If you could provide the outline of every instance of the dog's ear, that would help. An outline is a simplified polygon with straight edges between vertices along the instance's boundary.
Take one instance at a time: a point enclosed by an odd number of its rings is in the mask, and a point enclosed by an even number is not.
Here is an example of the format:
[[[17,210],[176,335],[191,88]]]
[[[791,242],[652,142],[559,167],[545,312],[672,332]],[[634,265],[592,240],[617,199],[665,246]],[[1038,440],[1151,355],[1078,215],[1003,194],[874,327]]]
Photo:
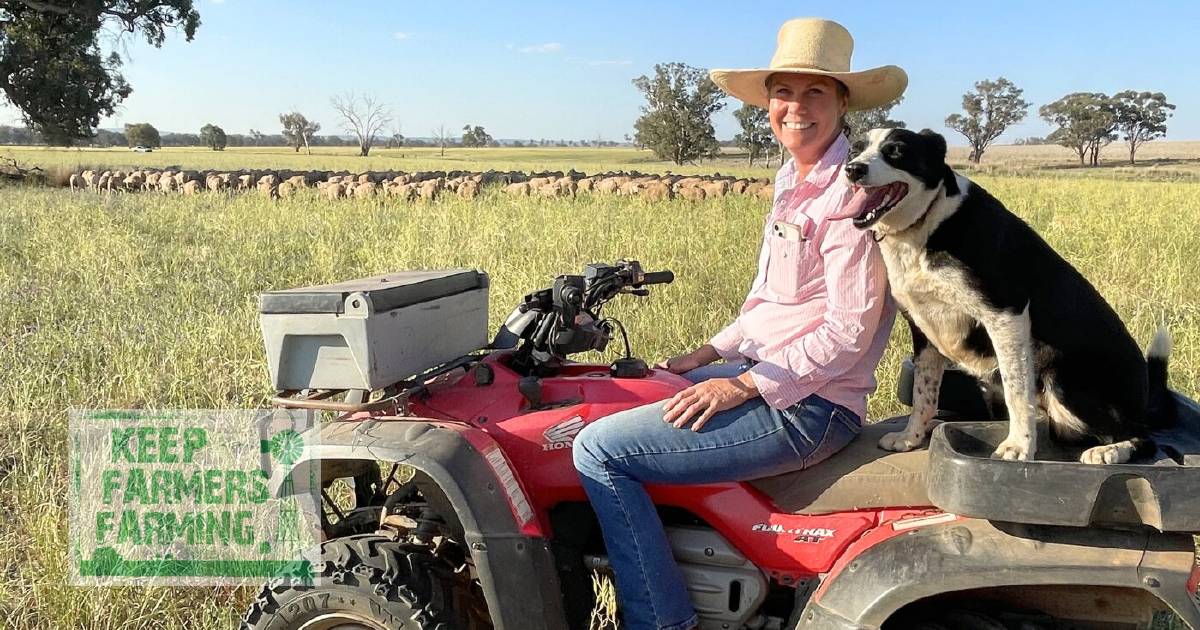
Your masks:
[[[932,167],[936,170],[940,170],[942,184],[945,188],[947,196],[954,196],[960,193],[954,172],[945,162],[947,151],[947,145],[943,136],[929,129],[923,129],[917,134],[926,140]]]
[[[927,128],[921,130],[918,135],[924,138],[930,151],[930,154],[936,163],[945,161],[947,150],[947,145],[943,136]]]

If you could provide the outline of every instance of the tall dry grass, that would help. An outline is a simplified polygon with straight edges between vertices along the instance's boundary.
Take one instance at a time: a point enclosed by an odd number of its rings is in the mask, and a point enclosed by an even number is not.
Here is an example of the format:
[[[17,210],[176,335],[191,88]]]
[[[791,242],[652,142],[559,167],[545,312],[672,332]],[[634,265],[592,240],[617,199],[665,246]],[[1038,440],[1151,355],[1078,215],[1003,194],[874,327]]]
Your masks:
[[[0,196],[0,407],[0,610],[7,628],[229,628],[252,594],[238,589],[74,588],[67,584],[66,411],[69,407],[97,408],[258,406],[270,392],[256,318],[256,294],[262,291],[413,268],[478,267],[492,274],[490,321],[495,327],[525,292],[548,285],[556,274],[579,271],[585,263],[633,256],[652,269],[673,268],[678,280],[647,299],[618,302],[611,308],[629,328],[635,353],[650,360],[695,347],[733,317],[753,274],[765,204],[739,197],[701,202],[649,203],[636,199],[582,195],[574,200],[516,199],[492,193],[471,202],[449,197],[434,203],[396,205],[385,200],[330,202],[308,194],[272,203],[259,196],[122,194],[109,195],[10,186]],[[1099,288],[1143,344],[1158,324],[1166,324],[1176,336],[1171,385],[1194,397],[1200,387],[1200,185],[1070,179],[980,177],[982,183],[1028,221]],[[893,394],[898,365],[908,350],[907,334],[900,325],[878,370],[879,390],[869,403],[872,418],[903,412]]]

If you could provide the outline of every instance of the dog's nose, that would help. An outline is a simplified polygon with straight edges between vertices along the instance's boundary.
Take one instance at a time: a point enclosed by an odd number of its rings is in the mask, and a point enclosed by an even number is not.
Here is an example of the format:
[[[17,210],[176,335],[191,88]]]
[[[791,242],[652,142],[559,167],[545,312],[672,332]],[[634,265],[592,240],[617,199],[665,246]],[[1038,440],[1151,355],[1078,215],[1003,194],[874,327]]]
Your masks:
[[[847,179],[852,182],[857,182],[866,177],[868,171],[868,167],[866,163],[851,162],[844,167],[844,169]]]

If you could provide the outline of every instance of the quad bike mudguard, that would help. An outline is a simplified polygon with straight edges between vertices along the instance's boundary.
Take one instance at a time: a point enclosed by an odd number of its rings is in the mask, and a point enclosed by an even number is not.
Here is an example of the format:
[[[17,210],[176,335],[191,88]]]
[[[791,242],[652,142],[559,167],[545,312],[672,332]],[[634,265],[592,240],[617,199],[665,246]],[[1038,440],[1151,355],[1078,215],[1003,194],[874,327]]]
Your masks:
[[[324,465],[357,462],[373,464],[378,461],[400,463],[416,469],[439,487],[462,529],[465,545],[470,551],[496,630],[555,630],[567,627],[562,598],[562,593],[548,541],[542,535],[518,483],[498,446],[485,433],[465,425],[410,418],[393,419],[386,418],[328,423],[321,428],[321,438],[308,460],[299,461],[297,467],[316,459]]]
[[[953,521],[899,530],[886,526],[873,531],[849,549],[810,598],[796,628],[839,630],[877,629],[902,606],[948,592],[1011,586],[1032,589],[1052,585],[1110,587],[1145,590],[1165,603],[1192,628],[1200,628],[1200,602],[1194,602],[1186,587],[1194,562],[1194,543],[1190,535],[1010,524],[955,516]]]

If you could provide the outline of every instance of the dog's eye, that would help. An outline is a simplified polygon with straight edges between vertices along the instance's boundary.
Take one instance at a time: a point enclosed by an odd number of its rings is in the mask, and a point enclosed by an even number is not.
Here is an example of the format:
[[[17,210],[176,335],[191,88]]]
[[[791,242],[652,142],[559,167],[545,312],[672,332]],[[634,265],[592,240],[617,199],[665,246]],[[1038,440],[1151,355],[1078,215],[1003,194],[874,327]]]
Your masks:
[[[851,150],[852,154],[859,154],[863,152],[866,148],[866,141],[860,140],[853,143]]]
[[[902,147],[898,143],[894,143],[885,147],[883,152],[888,157],[894,159],[898,159],[902,157],[903,153]]]

